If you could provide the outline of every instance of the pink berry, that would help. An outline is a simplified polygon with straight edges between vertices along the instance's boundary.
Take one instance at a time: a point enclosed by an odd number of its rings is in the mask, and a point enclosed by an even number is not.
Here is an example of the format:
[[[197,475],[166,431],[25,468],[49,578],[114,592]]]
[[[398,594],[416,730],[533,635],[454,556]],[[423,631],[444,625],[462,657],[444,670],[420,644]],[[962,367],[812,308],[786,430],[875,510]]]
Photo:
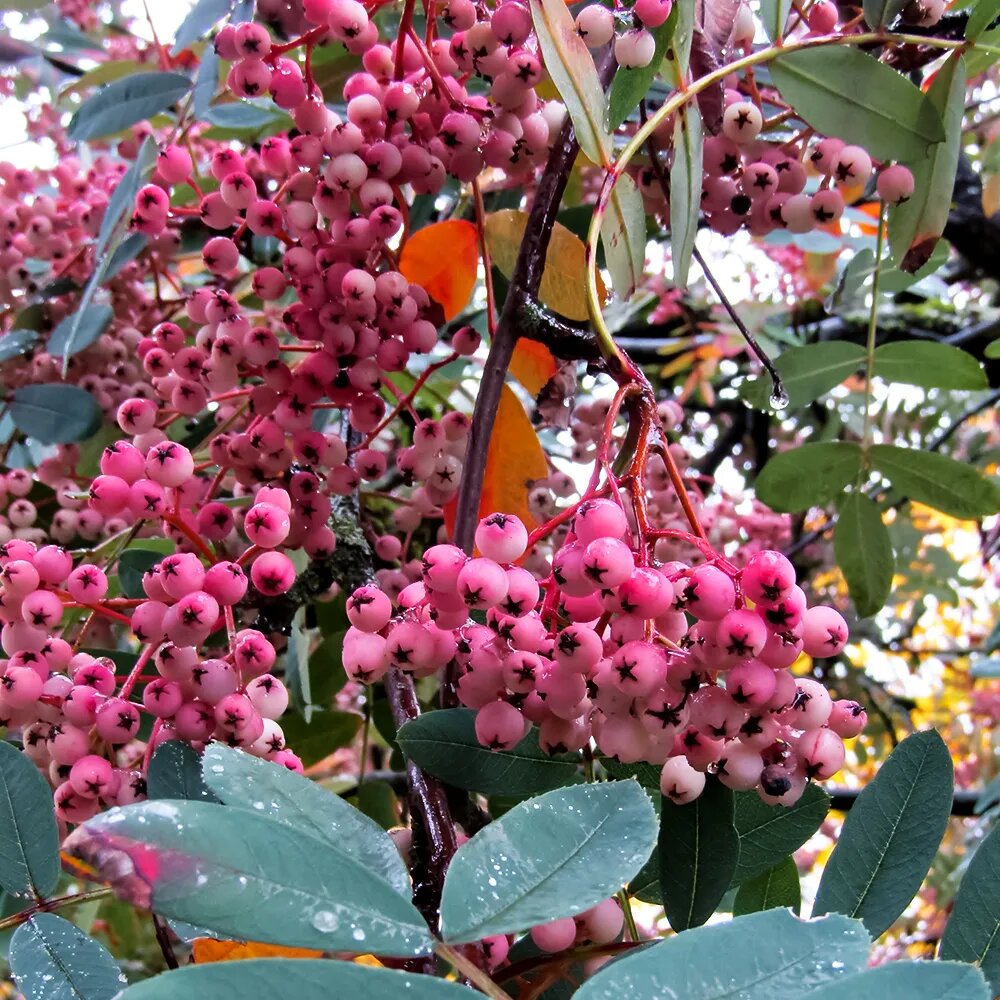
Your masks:
[[[564,951],[572,946],[576,938],[577,928],[573,917],[567,917],[531,928],[530,935],[536,946],[543,951],[553,953]]]
[[[524,737],[527,726],[526,720],[513,705],[502,701],[495,701],[480,708],[476,715],[475,726],[477,738],[482,745],[492,750],[510,750]]]
[[[475,531],[475,544],[481,555],[500,563],[513,563],[524,554],[528,541],[528,533],[522,521],[516,515],[495,513],[481,520]]]

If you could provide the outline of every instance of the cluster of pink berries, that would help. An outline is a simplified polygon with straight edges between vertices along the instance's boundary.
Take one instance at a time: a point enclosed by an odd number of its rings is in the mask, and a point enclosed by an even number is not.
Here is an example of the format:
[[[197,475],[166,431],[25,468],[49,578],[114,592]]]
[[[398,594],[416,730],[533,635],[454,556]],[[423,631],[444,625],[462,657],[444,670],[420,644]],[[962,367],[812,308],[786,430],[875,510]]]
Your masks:
[[[593,739],[603,753],[625,762],[649,761],[663,764],[663,792],[677,802],[689,802],[700,794],[709,770],[735,790],[757,788],[765,801],[791,804],[799,798],[809,778],[830,778],[844,763],[843,739],[859,735],[867,719],[857,702],[834,701],[818,681],[793,676],[789,669],[803,652],[812,657],[835,656],[849,638],[843,616],[828,606],[807,607],[790,562],[777,551],[758,551],[739,572],[725,563],[647,565],[627,540],[630,524],[620,504],[600,497],[579,504],[570,534],[555,554],[550,577],[541,583],[517,563],[524,555],[530,538],[519,518],[497,513],[481,521],[476,533],[477,556],[471,558],[447,543],[425,551],[422,578],[399,594],[397,615],[388,596],[375,586],[361,587],[347,600],[351,625],[344,642],[344,663],[350,677],[367,684],[380,680],[391,666],[425,677],[452,660],[459,669],[458,697],[477,712],[475,729],[482,744],[498,751],[513,748],[535,722],[542,747],[552,753],[581,749]],[[485,624],[470,622],[470,612],[485,612]]]

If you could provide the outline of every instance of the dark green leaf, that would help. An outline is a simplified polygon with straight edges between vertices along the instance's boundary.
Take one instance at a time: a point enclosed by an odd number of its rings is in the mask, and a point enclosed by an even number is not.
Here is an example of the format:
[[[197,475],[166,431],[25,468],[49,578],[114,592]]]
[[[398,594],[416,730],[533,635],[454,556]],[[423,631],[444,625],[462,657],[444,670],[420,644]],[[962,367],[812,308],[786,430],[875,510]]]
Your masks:
[[[869,451],[870,459],[875,469],[891,482],[894,488],[910,498],[957,518],[976,519],[994,514],[1000,507],[1000,486],[985,477],[974,467],[939,453],[890,445],[873,445]]]
[[[230,12],[233,0],[197,0],[178,29],[170,54],[175,56],[196,41],[203,40],[212,28]]]
[[[872,616],[883,607],[891,591],[894,568],[894,554],[889,534],[884,524],[877,504],[863,493],[855,492],[846,496],[840,507],[834,534],[834,550],[837,563],[843,573],[859,617],[863,618]]]
[[[797,803],[789,807],[765,804],[755,792],[740,792],[735,795],[735,824],[740,841],[739,859],[733,881],[739,884],[761,875],[799,848],[819,829],[829,810],[829,798],[821,788],[810,783]]]
[[[1000,827],[995,827],[976,849],[969,865],[962,877],[941,945],[940,958],[978,964],[990,983],[992,995],[1000,993]]]
[[[1000,0],[978,0],[969,17],[966,27],[965,38],[974,42],[1000,15]]]
[[[653,57],[646,66],[633,68],[619,67],[611,84],[608,101],[608,118],[610,129],[615,130],[629,117],[649,91],[650,86],[660,67],[676,26],[680,4],[676,4],[666,21],[652,32],[656,45]]]
[[[790,348],[780,355],[775,363],[788,397],[787,409],[791,410],[808,405],[855,373],[864,363],[865,352],[861,346],[844,341],[828,341]],[[770,403],[771,383],[769,378],[758,377],[747,381],[740,388],[740,395],[754,407],[761,410],[778,409]]]
[[[836,916],[817,921],[802,921],[784,909],[777,909],[740,917],[726,923],[693,929],[614,961],[587,980],[574,996],[574,1000],[728,1000],[803,1000],[806,989],[845,978],[865,968],[870,942],[861,923]]]
[[[769,40],[775,42],[783,38],[791,5],[791,0],[761,0],[759,15]]]
[[[907,906],[919,888],[939,847],[950,814],[953,792],[953,769],[948,749],[938,733],[930,729],[907,737],[888,757],[873,781],[866,786],[848,813],[837,844],[824,870],[813,911],[814,915],[837,911],[862,920],[874,938],[884,932]]]
[[[118,564],[119,583],[123,596],[130,598],[142,598],[146,596],[142,584],[142,578],[145,573],[164,558],[164,553],[145,548],[129,548],[119,557]]]
[[[298,1000],[333,1000],[337,998],[362,998],[370,1000],[468,1000],[476,995],[466,987],[429,976],[369,967],[348,962],[317,959],[289,959],[271,958],[188,966],[136,984],[122,994],[121,1000],[248,1000],[255,997],[286,997]]]
[[[0,886],[11,895],[25,896],[34,893],[45,898],[53,892],[59,880],[59,839],[50,787],[30,758],[10,743],[3,741],[0,745]]]
[[[202,778],[201,755],[188,744],[178,740],[170,740],[161,744],[154,753],[147,773],[147,793],[150,800],[167,799],[192,800],[215,802],[220,801],[207,786]]]
[[[701,116],[696,102],[690,102],[678,113],[674,127],[674,154],[670,174],[670,215],[671,253],[674,285],[682,289],[687,286],[689,268],[697,236],[702,190],[703,134]]]
[[[511,932],[579,913],[616,892],[641,869],[656,839],[656,816],[648,796],[637,783],[624,781],[582,785],[553,791],[521,803],[483,829],[457,851],[447,871],[441,906],[442,936],[452,942],[475,941],[489,935]]]
[[[991,995],[979,970],[959,963],[936,961],[894,961],[880,967],[867,970],[809,992],[804,1000],[990,1000]]]
[[[737,893],[733,911],[735,916],[758,912],[770,909],[789,907],[798,915],[801,903],[801,895],[798,869],[793,858],[787,857],[765,873],[743,883]]]
[[[546,69],[571,118],[581,150],[591,161],[600,166],[610,163],[613,157],[612,139],[604,120],[605,96],[591,53],[578,33],[573,18],[563,0],[530,0],[531,12],[535,31]]]
[[[997,339],[988,344],[984,349],[984,356],[989,359],[993,360],[1000,359],[1000,339]]]
[[[51,333],[47,346],[48,352],[56,357],[66,358],[90,346],[108,327],[113,317],[113,309],[107,305],[96,305],[90,304],[80,311],[80,315],[72,313],[62,320]]]
[[[116,133],[168,109],[190,91],[191,81],[183,74],[163,72],[150,72],[137,74],[111,83],[86,101],[73,116],[67,130],[68,137],[75,141],[89,140]]]
[[[38,331],[27,329],[12,329],[0,338],[0,362],[4,362],[27,353],[38,344],[40,337]]]
[[[53,914],[39,913],[18,928],[12,937],[9,957],[12,974],[25,1000],[110,1000],[121,992],[127,981],[110,953],[70,922]]]
[[[925,156],[929,146],[946,139],[940,112],[902,75],[871,56],[850,48],[829,46],[784,53],[770,63],[772,78],[782,95],[803,119],[823,134],[837,137],[862,146],[878,159],[911,161]]]
[[[773,455],[758,477],[755,486],[758,499],[780,512],[794,512],[829,503],[841,493],[844,487],[856,479],[861,468],[862,454],[860,447],[852,442],[816,442]]]
[[[500,752],[492,751],[482,746],[475,734],[474,711],[460,708],[428,712],[406,723],[398,733],[398,742],[405,755],[425,771],[456,787],[485,794],[531,795],[579,782],[578,765],[576,757],[550,757],[539,748],[537,730],[533,729],[513,750]]]
[[[329,851],[325,843],[307,833],[252,811],[203,802],[158,800],[125,807],[97,816],[77,828],[64,844],[64,850],[92,864],[122,899],[166,916],[209,928],[233,938],[332,951],[367,952],[404,957],[427,953],[433,945],[429,930],[412,904],[381,878],[342,853]]]
[[[602,220],[600,229],[608,267],[616,294],[623,300],[629,299],[641,280],[645,267],[646,240],[645,213],[641,195],[634,180],[627,173],[620,176],[611,193],[607,211]]]
[[[934,146],[929,155],[917,154],[910,156],[900,153],[896,157],[906,161],[914,176],[914,194],[903,203],[892,208],[889,214],[888,234],[894,262],[904,271],[915,271],[926,262],[943,232],[948,219],[961,144],[965,99],[966,69],[964,61],[959,55],[950,56],[935,76],[925,99],[944,123],[946,140]]]
[[[408,894],[410,890],[409,877],[395,844],[376,823],[332,793],[308,779],[280,766],[215,742],[206,749],[202,762],[204,781],[223,803],[255,810],[263,815],[321,839],[329,850],[343,854],[368,870],[380,876],[401,893]]]
[[[400,825],[399,803],[396,792],[388,782],[378,780],[366,781],[357,788],[351,799],[352,804],[367,817],[371,819],[382,829],[388,831]]]
[[[984,369],[975,357],[959,348],[947,344],[924,340],[891,342],[877,347],[875,353],[875,374],[885,380],[920,386],[926,388],[961,389],[974,390],[988,388],[988,383]]]
[[[309,723],[300,715],[289,713],[282,717],[281,724],[288,745],[302,760],[305,765],[309,766],[330,755],[337,749],[350,743],[360,728],[363,720],[359,715],[341,711],[314,711]]]
[[[700,796],[691,803],[679,805],[665,799],[662,804],[658,843],[660,882],[665,913],[672,929],[679,932],[704,924],[715,911],[730,885],[737,866],[739,839],[734,824],[734,793],[715,778],[710,778]]]
[[[864,18],[869,27],[875,30],[888,27],[895,19],[906,5],[909,0],[864,0],[863,7]]]
[[[92,395],[80,387],[59,383],[45,383],[22,386],[13,393],[9,412],[16,426],[23,434],[44,444],[70,443],[83,440],[98,429],[101,419],[100,408]]]

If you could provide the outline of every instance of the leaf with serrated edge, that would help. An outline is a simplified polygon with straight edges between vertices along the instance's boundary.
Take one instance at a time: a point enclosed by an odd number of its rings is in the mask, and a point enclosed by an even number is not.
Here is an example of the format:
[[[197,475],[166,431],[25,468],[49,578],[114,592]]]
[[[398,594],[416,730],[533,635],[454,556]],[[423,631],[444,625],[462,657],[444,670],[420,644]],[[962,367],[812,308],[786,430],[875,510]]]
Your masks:
[[[854,481],[861,467],[862,451],[854,442],[815,442],[773,455],[758,477],[755,486],[758,498],[776,510],[783,512],[793,512],[828,503],[837,497],[846,485]]]
[[[933,861],[950,816],[953,791],[953,767],[947,746],[934,729],[912,734],[897,746],[886,760],[873,780],[864,788],[846,818],[837,843],[824,870],[813,910],[814,916],[836,911],[862,919],[874,938],[884,932],[910,903]]]
[[[801,893],[798,869],[793,858],[787,857],[763,874],[742,884],[735,898],[733,911],[735,916],[777,908],[788,907],[798,914],[801,903]]]
[[[952,961],[896,961],[859,973],[805,994],[802,1000],[989,1000],[992,994],[987,989],[981,971],[969,966]]]

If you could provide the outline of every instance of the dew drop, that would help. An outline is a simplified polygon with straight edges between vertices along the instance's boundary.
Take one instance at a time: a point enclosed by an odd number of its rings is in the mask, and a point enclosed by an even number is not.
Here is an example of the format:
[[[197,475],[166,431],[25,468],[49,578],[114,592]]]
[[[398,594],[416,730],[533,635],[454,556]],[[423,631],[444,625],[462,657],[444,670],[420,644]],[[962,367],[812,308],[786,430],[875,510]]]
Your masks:
[[[311,921],[314,928],[321,933],[331,933],[336,931],[339,926],[339,919],[333,912],[325,910],[318,910],[312,917]]]
[[[360,942],[365,940],[366,934],[364,930],[359,927],[355,927],[352,932],[352,938],[356,941]]]
[[[770,405],[777,409],[782,409],[787,407],[789,403],[789,397],[783,386],[777,382],[769,398]]]

